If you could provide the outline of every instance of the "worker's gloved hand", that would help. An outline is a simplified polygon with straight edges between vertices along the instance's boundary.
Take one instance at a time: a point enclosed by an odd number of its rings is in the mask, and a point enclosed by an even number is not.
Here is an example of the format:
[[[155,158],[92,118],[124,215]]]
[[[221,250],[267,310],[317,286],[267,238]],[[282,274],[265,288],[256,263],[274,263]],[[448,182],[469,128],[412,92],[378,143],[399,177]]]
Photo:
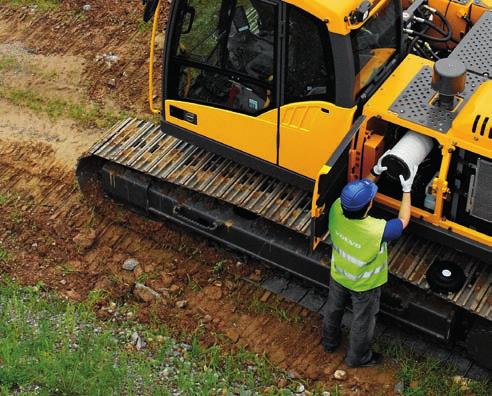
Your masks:
[[[415,165],[412,170],[410,176],[406,181],[403,176],[404,175],[399,175],[400,180],[402,187],[402,191],[405,193],[410,193],[412,189],[413,184],[418,170],[418,166],[416,165]]]
[[[382,162],[385,157],[391,153],[391,150],[387,150],[379,159],[378,162],[373,168],[373,173],[378,176],[379,176],[389,168],[382,166]]]

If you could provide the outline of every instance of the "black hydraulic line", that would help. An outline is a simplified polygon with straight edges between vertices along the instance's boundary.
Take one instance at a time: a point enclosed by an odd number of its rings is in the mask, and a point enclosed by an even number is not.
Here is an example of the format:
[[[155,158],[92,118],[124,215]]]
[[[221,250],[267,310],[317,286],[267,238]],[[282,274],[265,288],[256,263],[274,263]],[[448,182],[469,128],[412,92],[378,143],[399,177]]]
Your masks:
[[[413,38],[409,45],[407,50],[407,54],[410,54],[414,47],[418,42],[420,38],[421,37],[417,36]],[[429,28],[428,26],[424,26],[424,30],[420,33],[426,34]]]
[[[427,41],[431,41],[436,42],[445,43],[453,39],[453,34],[452,27],[448,20],[442,13],[437,10],[433,10],[432,13],[439,17],[443,23],[446,28],[446,30],[441,29],[441,28],[428,20],[424,20],[424,24],[429,28],[434,30],[444,37],[434,37],[429,35],[422,32],[414,31],[413,33],[423,39]]]
[[[428,20],[425,20],[424,23],[430,28],[436,31],[444,37],[442,38],[450,39],[452,34],[452,31],[446,31]]]
[[[417,43],[419,39],[419,37],[415,37],[411,42],[408,48],[407,53],[408,54],[410,54],[414,48],[414,47]]]
[[[418,54],[427,59],[428,57],[427,55],[421,47],[416,43],[414,46],[414,48]]]
[[[436,58],[436,60],[440,60],[441,58],[432,48],[429,43],[429,45],[424,48],[426,49],[431,53],[434,58]]]

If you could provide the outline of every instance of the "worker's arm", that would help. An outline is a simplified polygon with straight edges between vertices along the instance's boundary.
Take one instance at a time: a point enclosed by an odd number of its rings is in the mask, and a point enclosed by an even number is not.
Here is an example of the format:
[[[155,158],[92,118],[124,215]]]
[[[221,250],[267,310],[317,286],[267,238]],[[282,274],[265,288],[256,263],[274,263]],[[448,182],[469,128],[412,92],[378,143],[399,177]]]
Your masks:
[[[403,228],[407,227],[410,221],[411,217],[411,192],[414,181],[418,170],[418,166],[414,166],[412,170],[409,179],[405,180],[402,175],[399,176],[402,187],[403,192],[403,196],[401,202],[399,213],[399,218],[403,224]]]
[[[411,193],[409,192],[404,192],[402,198],[398,217],[401,221],[404,229],[407,227],[410,221],[411,217]]]

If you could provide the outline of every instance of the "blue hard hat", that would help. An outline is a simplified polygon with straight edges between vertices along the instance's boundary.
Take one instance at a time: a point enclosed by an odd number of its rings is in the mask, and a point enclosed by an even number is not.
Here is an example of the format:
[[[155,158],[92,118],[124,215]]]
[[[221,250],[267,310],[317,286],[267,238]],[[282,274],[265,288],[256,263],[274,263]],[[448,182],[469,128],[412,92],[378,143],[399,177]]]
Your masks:
[[[371,181],[367,179],[357,180],[346,185],[342,191],[341,196],[341,204],[344,209],[348,211],[357,211],[363,208],[373,200],[378,190],[377,185]]]

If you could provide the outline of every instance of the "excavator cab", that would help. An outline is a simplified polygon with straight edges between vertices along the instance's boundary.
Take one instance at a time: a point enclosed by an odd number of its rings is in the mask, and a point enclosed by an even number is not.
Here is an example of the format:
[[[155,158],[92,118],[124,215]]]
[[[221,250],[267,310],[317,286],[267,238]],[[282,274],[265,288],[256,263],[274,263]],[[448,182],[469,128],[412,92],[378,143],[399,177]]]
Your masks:
[[[401,3],[397,0],[381,1],[368,11],[363,22],[354,17],[344,25],[334,24],[322,17],[327,12],[338,12],[337,21],[356,12],[357,2],[352,6],[342,5],[338,11],[317,1],[318,8],[312,8],[312,3],[299,0],[286,1],[258,0],[174,0],[167,32],[164,69],[162,121],[163,130],[173,135],[312,192],[320,168],[337,150],[351,128],[358,108],[395,66],[401,51]]]

